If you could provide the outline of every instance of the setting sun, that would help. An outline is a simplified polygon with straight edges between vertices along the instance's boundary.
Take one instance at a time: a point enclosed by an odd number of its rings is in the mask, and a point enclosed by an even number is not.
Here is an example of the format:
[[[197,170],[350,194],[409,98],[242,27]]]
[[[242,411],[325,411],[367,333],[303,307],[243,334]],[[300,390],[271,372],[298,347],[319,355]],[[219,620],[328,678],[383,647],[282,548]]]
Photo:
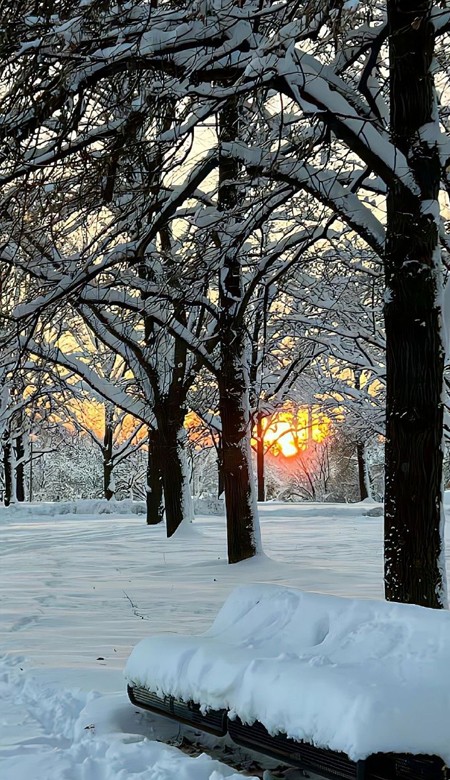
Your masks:
[[[331,433],[331,420],[318,411],[307,407],[295,408],[290,407],[263,419],[262,424],[265,450],[275,457],[281,455],[287,458],[294,457],[301,451],[306,450],[311,442],[320,443]]]

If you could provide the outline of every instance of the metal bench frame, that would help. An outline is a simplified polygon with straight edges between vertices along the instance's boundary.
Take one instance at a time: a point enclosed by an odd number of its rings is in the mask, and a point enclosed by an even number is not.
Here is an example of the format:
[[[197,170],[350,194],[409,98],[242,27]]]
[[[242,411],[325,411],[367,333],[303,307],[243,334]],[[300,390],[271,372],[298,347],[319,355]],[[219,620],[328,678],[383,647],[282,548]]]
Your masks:
[[[199,705],[193,701],[185,702],[172,696],[161,697],[143,687],[128,686],[128,694],[131,702],[136,706],[173,719],[184,724],[218,736],[224,736],[228,734],[235,743],[243,747],[266,755],[306,771],[310,771],[330,780],[450,780],[450,770],[439,757],[407,754],[381,753],[374,754],[363,760],[354,762],[345,753],[319,748],[305,742],[299,742],[289,738],[284,734],[271,735],[262,724],[257,721],[251,725],[245,724],[238,718],[230,718],[225,709],[202,712]]]

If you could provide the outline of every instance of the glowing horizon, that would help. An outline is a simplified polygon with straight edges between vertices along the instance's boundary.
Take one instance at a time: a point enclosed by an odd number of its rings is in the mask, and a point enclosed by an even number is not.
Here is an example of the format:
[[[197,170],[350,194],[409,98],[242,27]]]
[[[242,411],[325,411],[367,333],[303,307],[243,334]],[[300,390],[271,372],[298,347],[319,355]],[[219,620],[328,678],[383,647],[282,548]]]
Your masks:
[[[263,429],[263,436],[265,453],[277,457],[281,455],[286,458],[293,458],[301,452],[306,450],[311,443],[320,443],[331,434],[331,420],[321,413],[307,407],[301,407],[297,409],[284,409],[263,419],[262,423]],[[256,445],[256,436],[252,440]]]

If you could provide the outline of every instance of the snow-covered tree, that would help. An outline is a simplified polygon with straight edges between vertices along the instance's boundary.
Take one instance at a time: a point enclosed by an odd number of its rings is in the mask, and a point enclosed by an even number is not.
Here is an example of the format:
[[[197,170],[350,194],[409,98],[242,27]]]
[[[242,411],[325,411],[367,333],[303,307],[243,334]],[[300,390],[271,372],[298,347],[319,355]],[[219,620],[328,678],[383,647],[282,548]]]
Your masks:
[[[433,52],[450,28],[450,13],[429,0],[348,3],[314,0],[306,6],[226,0],[191,4],[103,3],[48,3],[48,12],[30,21],[29,6],[14,9],[15,19],[3,46],[2,130],[4,227],[27,250],[27,273],[44,287],[21,315],[23,322],[71,295],[92,295],[93,282],[149,248],[215,167],[219,166],[218,212],[204,230],[196,223],[208,240],[221,237],[207,266],[223,273],[204,307],[219,326],[215,335],[219,361],[211,360],[211,352],[187,327],[152,309],[153,322],[177,337],[217,373],[223,424],[228,425],[227,406],[246,369],[242,335],[249,297],[242,294],[245,224],[236,201],[236,176],[247,176],[273,199],[288,186],[291,196],[303,190],[328,209],[327,231],[334,223],[348,226],[383,258],[387,289],[385,313],[387,349],[386,568],[386,597],[436,606],[444,604],[441,474],[443,348],[440,330],[440,242],[447,243],[439,220],[439,182],[448,180],[449,143],[439,124],[446,114],[435,95],[432,71]],[[109,221],[106,240],[99,253],[101,229],[84,254],[62,255],[51,247],[55,224],[45,224],[46,238],[37,245],[17,229],[17,204],[46,202],[59,176],[61,202],[78,173],[104,170],[107,197],[115,180],[115,152],[163,94],[182,108],[175,126],[160,133],[158,144],[187,138],[209,118],[218,122],[219,146],[190,169],[182,186],[171,182],[153,201],[139,236],[124,236],[124,222]],[[241,430],[237,449],[244,454],[245,387],[239,389],[240,412],[229,427]],[[81,211],[80,189],[76,186],[60,230]],[[365,200],[374,194],[387,208],[387,224]],[[118,114],[116,96],[123,102],[124,86],[130,99]],[[247,112],[245,126],[256,131],[241,132],[242,111]],[[52,273],[42,270],[43,255]],[[248,506],[244,521],[250,529]]]

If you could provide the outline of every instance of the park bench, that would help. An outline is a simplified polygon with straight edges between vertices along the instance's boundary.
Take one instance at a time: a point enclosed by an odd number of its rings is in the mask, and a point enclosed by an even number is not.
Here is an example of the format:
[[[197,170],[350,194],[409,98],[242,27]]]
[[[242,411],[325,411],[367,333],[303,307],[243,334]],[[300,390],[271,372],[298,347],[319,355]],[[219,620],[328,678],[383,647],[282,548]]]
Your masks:
[[[332,597],[268,585],[240,587],[229,596],[210,629],[201,636],[159,635],[142,640],[132,652],[125,670],[130,700],[135,705],[220,737],[228,734],[236,744],[334,780],[442,780],[450,777],[450,638],[450,613],[408,605]]]

